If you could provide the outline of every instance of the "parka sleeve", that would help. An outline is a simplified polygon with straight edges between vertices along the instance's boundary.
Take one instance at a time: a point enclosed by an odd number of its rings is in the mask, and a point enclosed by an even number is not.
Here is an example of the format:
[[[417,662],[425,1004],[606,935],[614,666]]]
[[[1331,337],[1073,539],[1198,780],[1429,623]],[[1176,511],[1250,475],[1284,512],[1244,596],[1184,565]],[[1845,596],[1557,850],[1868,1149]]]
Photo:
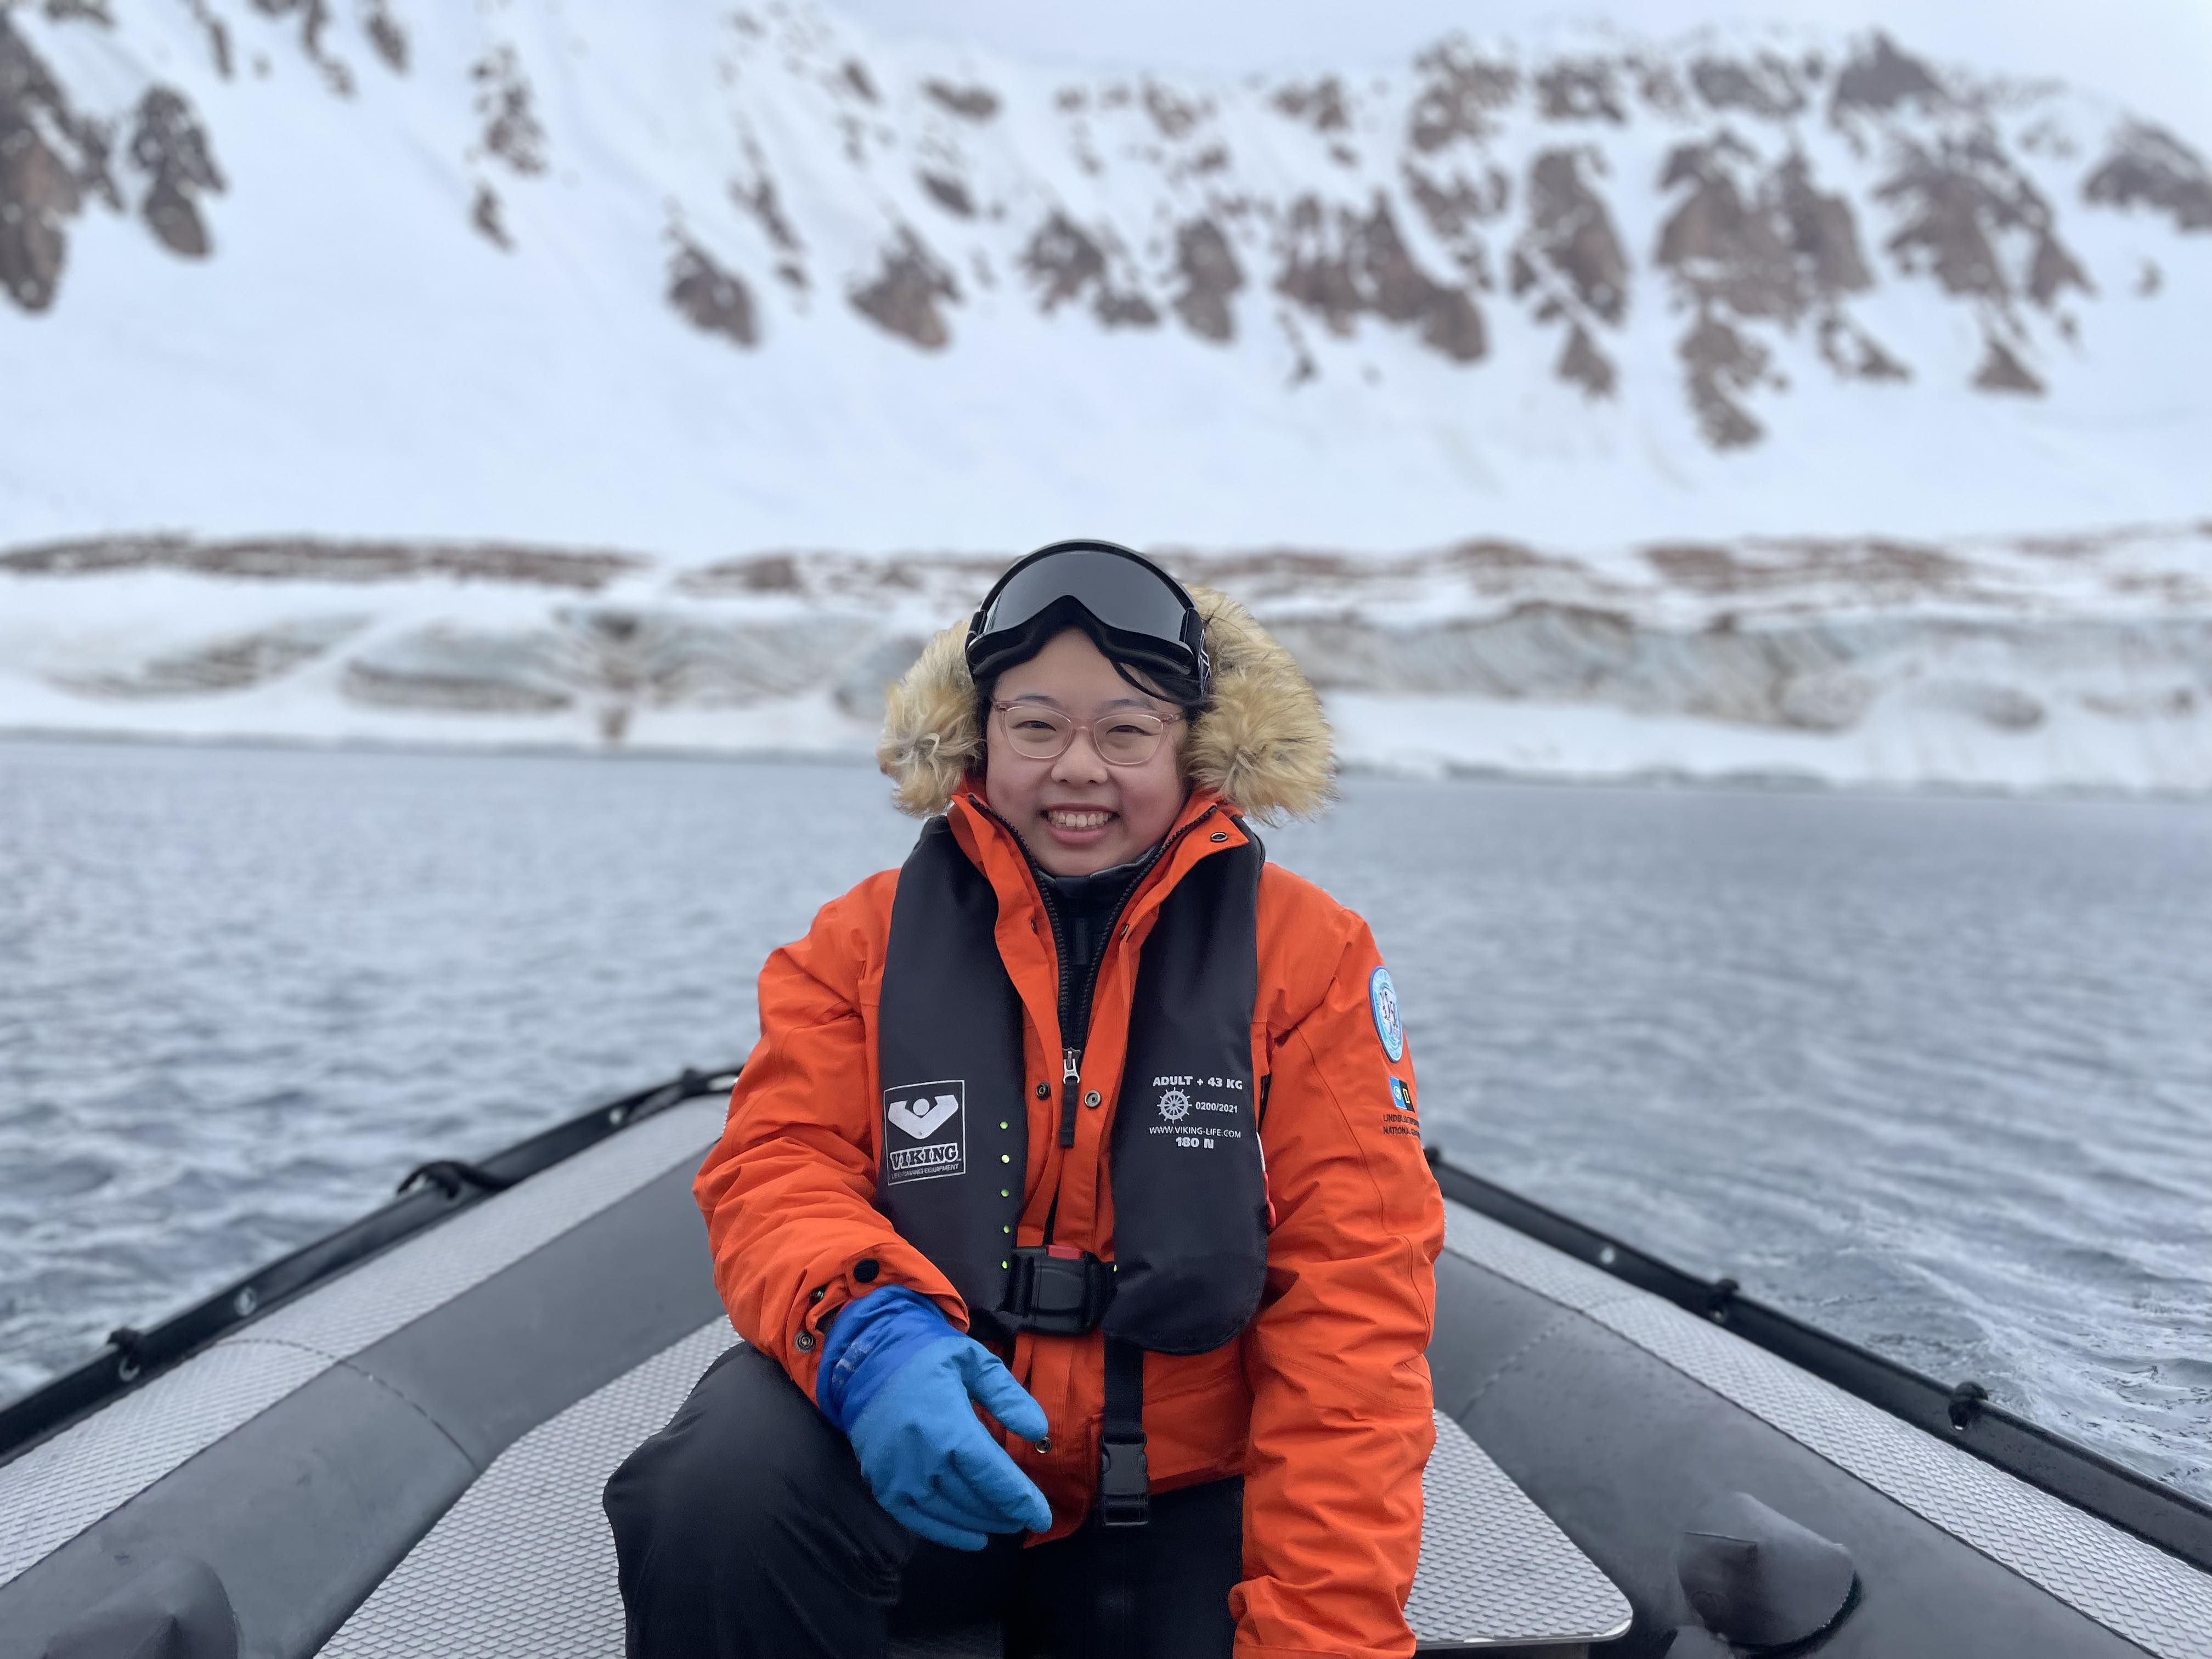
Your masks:
[[[1370,975],[1382,964],[1365,924],[1343,912],[1350,928],[1321,1002],[1275,1041],[1263,1141],[1275,1214],[1263,1304],[1244,1341],[1254,1401],[1245,1492],[1244,1581],[1232,1593],[1238,1659],[1279,1659],[1321,1654],[1399,1659],[1414,1650],[1402,1613],[1419,1558],[1422,1522],[1421,1475],[1434,1440],[1431,1388],[1425,1353],[1434,1327],[1434,1263],[1444,1231],[1442,1199],[1423,1156],[1408,1054],[1390,1061],[1370,1002]]]
[[[734,1087],[724,1133],[694,1180],[694,1193],[707,1224],[716,1284],[738,1334],[776,1359],[811,1395],[823,1324],[852,1297],[885,1285],[902,1285],[933,1297],[957,1325],[966,1326],[965,1307],[950,1282],[875,1209],[874,1097],[866,1027],[859,1003],[871,956],[868,883],[819,912],[806,938],[773,954],[759,978],[760,1036]]]

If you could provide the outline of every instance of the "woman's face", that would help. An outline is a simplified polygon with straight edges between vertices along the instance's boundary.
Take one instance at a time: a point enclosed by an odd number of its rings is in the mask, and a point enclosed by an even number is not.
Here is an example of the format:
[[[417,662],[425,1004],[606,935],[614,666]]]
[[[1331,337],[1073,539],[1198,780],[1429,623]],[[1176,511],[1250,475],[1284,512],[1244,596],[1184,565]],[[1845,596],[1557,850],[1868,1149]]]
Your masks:
[[[990,713],[984,795],[992,809],[1012,825],[1038,866],[1054,875],[1086,875],[1136,859],[1160,840],[1171,826],[1187,795],[1179,758],[1188,730],[1175,703],[1146,695],[1125,680],[1086,635],[1073,628],[1056,635],[1036,657],[1001,673],[992,693],[994,704],[1018,706],[1008,713]],[[1017,753],[1007,736],[1006,720],[1021,719],[1021,708],[1038,706],[1085,724],[1134,712],[1170,720],[1158,746],[1149,758],[1134,765],[1109,765],[1102,759],[1088,730],[1077,730],[1064,753],[1045,761]]]

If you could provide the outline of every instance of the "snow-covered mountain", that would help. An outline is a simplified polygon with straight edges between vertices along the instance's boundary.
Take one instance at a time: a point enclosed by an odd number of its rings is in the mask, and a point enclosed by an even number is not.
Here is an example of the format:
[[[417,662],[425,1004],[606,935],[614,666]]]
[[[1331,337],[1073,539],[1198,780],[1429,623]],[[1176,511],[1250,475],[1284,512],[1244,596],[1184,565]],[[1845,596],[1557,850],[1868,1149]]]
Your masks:
[[[8,0],[0,18],[0,352],[13,395],[0,457],[0,544],[107,530],[490,536],[714,556],[767,546],[1016,545],[1076,525],[1133,538],[1396,549],[1487,533],[1576,546],[1674,534],[1956,533],[2172,520],[2204,509],[2212,397],[2212,171],[2180,141],[2089,94],[1928,64],[1886,38],[1717,33],[1662,45],[1581,33],[1543,46],[1446,39],[1407,64],[1269,79],[1077,78],[929,44],[875,40],[817,6],[514,0]]]
[[[1069,532],[1120,536],[1255,600],[1323,682],[1355,760],[1578,773],[1788,773],[1862,781],[2212,788],[2212,170],[2183,143],[2091,93],[1928,63],[1886,37],[1719,30],[1662,44],[1586,30],[1521,43],[1447,38],[1406,63],[1240,79],[1073,74],[866,33],[805,0],[720,9],[668,0],[0,0],[0,726],[58,730],[798,749],[864,747],[882,682],[1015,550]]]

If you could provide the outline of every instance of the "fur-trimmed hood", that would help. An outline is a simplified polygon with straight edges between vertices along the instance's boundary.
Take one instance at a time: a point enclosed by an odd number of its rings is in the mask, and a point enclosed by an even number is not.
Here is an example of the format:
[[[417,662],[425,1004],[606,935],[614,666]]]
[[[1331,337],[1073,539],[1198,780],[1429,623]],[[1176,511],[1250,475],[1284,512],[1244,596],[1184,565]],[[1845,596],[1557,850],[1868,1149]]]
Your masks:
[[[1212,679],[1211,701],[1194,722],[1183,750],[1184,775],[1194,787],[1218,793],[1240,811],[1262,822],[1319,815],[1334,798],[1333,740],[1317,696],[1288,651],[1265,631],[1244,606],[1218,592],[1194,585],[1188,589],[1203,619]],[[964,659],[965,620],[935,635],[914,665],[889,690],[878,758],[901,810],[921,817],[941,813],[984,755],[983,736],[977,721],[977,692]]]

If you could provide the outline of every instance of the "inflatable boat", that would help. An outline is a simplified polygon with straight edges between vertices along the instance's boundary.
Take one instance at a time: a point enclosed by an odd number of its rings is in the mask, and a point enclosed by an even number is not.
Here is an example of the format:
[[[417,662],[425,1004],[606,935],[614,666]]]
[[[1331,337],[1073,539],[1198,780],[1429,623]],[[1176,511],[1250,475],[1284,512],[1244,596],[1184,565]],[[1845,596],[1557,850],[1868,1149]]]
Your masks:
[[[146,1331],[118,1330],[98,1358],[0,1410],[0,1659],[194,1659],[497,1656],[583,1659],[621,1654],[623,1620],[599,1492],[618,1460],[667,1419],[708,1363],[736,1340],[716,1297],[690,1179],[720,1127],[733,1073],[684,1073],[473,1164],[443,1159],[412,1172],[396,1201]],[[1449,1214],[1431,1359],[1440,1436],[1427,1472],[1425,1541],[1408,1614],[1424,1650],[1650,1657],[1770,1652],[1870,1659],[2204,1659],[2212,1654],[2212,1510],[1998,1409],[1971,1382],[1947,1387],[1817,1331],[1718,1282],[1702,1281],[1431,1156]],[[1000,1633],[981,1627],[910,1640],[905,1655],[998,1655]]]

